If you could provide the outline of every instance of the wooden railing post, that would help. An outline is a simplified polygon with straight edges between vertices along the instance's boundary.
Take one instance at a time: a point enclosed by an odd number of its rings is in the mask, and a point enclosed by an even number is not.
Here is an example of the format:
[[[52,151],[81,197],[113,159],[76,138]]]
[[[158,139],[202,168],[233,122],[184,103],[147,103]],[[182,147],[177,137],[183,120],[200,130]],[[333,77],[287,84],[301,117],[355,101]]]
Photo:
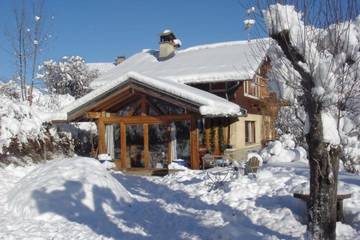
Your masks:
[[[98,135],[98,147],[99,151],[98,152],[99,154],[103,154],[106,153],[105,135],[105,125],[101,118],[100,117],[97,121]]]
[[[126,167],[127,169],[127,162],[126,155],[127,157],[126,150],[126,127],[125,123],[121,122],[120,125],[120,130],[121,146],[121,154],[120,158],[121,164],[121,168],[125,169]]]
[[[149,129],[149,124],[145,124],[147,123],[143,124],[143,128],[144,142],[144,166],[145,168],[149,168],[149,135],[148,137]]]
[[[200,168],[199,151],[199,133],[197,121],[198,118],[196,116],[192,116],[191,121],[190,137],[191,153],[191,168],[194,169],[198,169]]]

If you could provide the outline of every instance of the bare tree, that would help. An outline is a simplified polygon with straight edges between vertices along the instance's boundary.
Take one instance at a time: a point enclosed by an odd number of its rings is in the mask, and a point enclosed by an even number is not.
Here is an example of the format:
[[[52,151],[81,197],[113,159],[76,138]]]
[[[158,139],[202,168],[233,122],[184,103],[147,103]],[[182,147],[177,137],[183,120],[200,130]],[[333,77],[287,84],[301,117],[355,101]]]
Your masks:
[[[42,49],[44,47],[49,36],[45,30],[44,4],[43,0],[37,1],[26,1],[16,2],[14,10],[15,26],[8,26],[7,35],[12,47],[12,51],[15,57],[17,70],[15,75],[17,80],[20,82],[21,90],[21,97],[23,101],[28,100],[31,105],[33,90],[38,64],[39,56]],[[30,76],[30,87],[27,88],[28,79]]]
[[[13,36],[12,41],[15,56],[17,59],[17,72],[16,76],[17,80],[19,80],[21,88],[21,97],[23,101],[26,100],[26,85],[27,55],[29,54],[26,47],[27,43],[26,22],[25,6],[22,4],[20,9],[14,9],[14,14],[16,23],[15,28],[15,36]]]
[[[304,111],[301,121],[305,122],[305,130],[310,170],[310,192],[308,233],[310,239],[336,239],[336,221],[337,187],[339,164],[339,159],[341,155],[341,137],[339,131],[341,124],[341,119],[350,114],[359,114],[360,78],[360,31],[359,0],[292,0],[286,1],[258,0],[256,5],[258,10],[254,15],[257,19],[259,30],[265,30],[272,40],[272,44],[269,51],[272,69],[269,75],[272,80],[276,81],[280,89],[279,94],[293,104]]]
[[[45,29],[43,28],[44,16],[43,12],[44,10],[44,1],[38,1],[37,4],[33,4],[33,14],[34,18],[33,25],[33,33],[31,38],[32,42],[32,50],[31,55],[32,59],[31,68],[32,69],[31,74],[31,82],[29,92],[29,98],[30,106],[32,103],[33,94],[34,82],[36,77],[38,62],[39,53],[44,44],[45,40],[48,35],[42,31]]]

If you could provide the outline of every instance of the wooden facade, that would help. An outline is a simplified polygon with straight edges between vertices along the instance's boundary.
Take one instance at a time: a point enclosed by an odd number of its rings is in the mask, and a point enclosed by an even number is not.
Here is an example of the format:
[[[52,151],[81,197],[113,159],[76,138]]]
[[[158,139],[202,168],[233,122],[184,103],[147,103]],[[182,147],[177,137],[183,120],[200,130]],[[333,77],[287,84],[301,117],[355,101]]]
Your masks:
[[[150,134],[150,127],[161,124],[166,129],[164,139],[167,141],[163,144],[167,146],[166,160],[168,165],[172,159],[170,159],[171,145],[169,140],[170,128],[170,124],[176,122],[185,122],[189,124],[188,140],[190,144],[189,155],[189,164],[192,169],[200,169],[199,148],[199,123],[201,119],[199,112],[199,107],[188,101],[164,94],[155,90],[134,84],[130,82],[118,90],[114,89],[113,93],[94,101],[86,106],[82,107],[82,111],[75,111],[68,116],[73,121],[96,121],[98,132],[98,145],[97,154],[107,154],[106,135],[106,125],[114,125],[118,126],[116,134],[119,134],[119,146],[114,146],[119,149],[120,155],[114,160],[118,169],[122,169],[133,168],[129,163],[129,152],[127,129],[130,126],[139,126],[142,128],[143,144],[141,147],[141,157],[144,164],[143,168],[152,168],[150,165],[150,150],[151,146],[150,141],[154,139]]]
[[[265,116],[269,117],[264,119],[263,124],[263,132],[262,134],[264,142],[272,140],[276,137],[275,125],[278,112],[281,106],[287,105],[284,101],[280,101],[274,93],[269,92],[268,85],[268,80],[266,76],[271,67],[269,61],[265,60],[258,70],[253,79],[248,79],[240,81],[214,82],[208,83],[192,84],[192,86],[215,94],[237,104],[243,108],[246,109],[248,114],[253,114]],[[247,95],[245,89],[246,84],[251,85],[255,84],[258,89],[259,93],[258,97]],[[218,131],[217,124],[210,120],[207,127],[209,132],[210,126],[215,126],[215,131]],[[215,145],[215,153],[221,153],[219,146]],[[210,146],[210,140],[207,138],[206,143],[208,150]],[[224,132],[228,133],[230,131],[226,126]],[[218,136],[217,132],[215,136]]]
[[[201,164],[199,150],[204,149],[213,154],[218,155],[222,153],[225,147],[230,146],[231,124],[238,121],[238,117],[223,118],[219,117],[205,118],[200,115],[198,103],[170,94],[130,78],[107,92],[91,99],[81,106],[68,113],[68,121],[96,121],[98,132],[98,141],[97,154],[108,154],[109,152],[106,136],[109,135],[108,131],[112,131],[113,137],[117,136],[117,142],[113,141],[117,151],[113,158],[118,169],[139,168],[158,168],[153,162],[154,147],[152,143],[155,139],[152,135],[155,125],[162,136],[162,143],[163,147],[161,151],[162,167],[166,167],[171,161],[172,147],[171,140],[171,125],[181,122],[188,127],[188,131],[184,131],[189,142],[188,159],[189,166],[193,169],[199,169]],[[267,79],[264,78],[267,68],[261,67],[258,76],[259,97],[245,96],[244,86],[246,82],[250,83],[253,79],[241,81],[233,81],[210,83],[192,84],[191,86],[217,95],[237,104],[242,108],[246,109],[249,114],[265,115],[271,117],[270,121],[263,123],[263,131],[263,139],[267,140],[267,136],[276,136],[272,133],[268,133],[264,131],[275,131],[274,124],[279,107],[276,97],[267,91]],[[140,129],[142,134],[131,140],[131,132],[136,132]],[[133,159],[141,158],[141,163],[132,164]]]
[[[196,120],[197,120],[197,115],[186,114],[180,115],[147,116],[146,115],[140,116],[129,116],[125,117],[110,115],[108,117],[106,113],[96,119],[98,127],[99,132],[98,141],[98,148],[99,154],[106,153],[105,133],[104,129],[106,124],[111,124],[118,123],[120,126],[120,133],[121,145],[120,143],[121,154],[120,159],[115,159],[116,166],[120,169],[128,168],[127,158],[126,125],[139,124],[143,126],[144,134],[144,152],[143,154],[144,158],[145,168],[149,168],[149,133],[148,129],[150,124],[165,124],[169,126],[170,122],[176,121],[187,120],[191,121],[190,146],[191,151],[190,160],[191,164],[191,168],[195,169],[199,169],[198,144],[198,132]],[[90,114],[94,114],[92,111]]]

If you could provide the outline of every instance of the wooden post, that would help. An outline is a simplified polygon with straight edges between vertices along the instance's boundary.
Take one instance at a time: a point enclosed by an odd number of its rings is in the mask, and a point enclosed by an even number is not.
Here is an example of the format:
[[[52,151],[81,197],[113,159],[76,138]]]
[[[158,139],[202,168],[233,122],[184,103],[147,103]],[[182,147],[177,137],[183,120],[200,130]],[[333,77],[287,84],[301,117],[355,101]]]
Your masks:
[[[227,119],[226,124],[226,144],[229,145],[230,145],[230,133],[231,127],[230,129],[231,123],[230,119]]]
[[[211,119],[205,119],[205,141],[207,150],[210,150],[211,148],[210,138],[211,132]]]
[[[170,164],[172,160],[171,157],[171,130],[170,123],[168,122],[165,123],[166,129],[166,135],[167,133],[166,140],[167,138],[166,143],[168,147],[167,150],[166,161],[167,159],[167,164]]]
[[[214,132],[214,144],[215,148],[214,150],[214,154],[219,155],[221,152],[219,142],[219,120],[217,119],[213,122],[215,123],[214,130],[215,134]]]
[[[199,133],[197,124],[197,120],[198,118],[194,116],[192,116],[191,121],[190,139],[191,151],[191,168],[194,169],[198,169],[200,168],[199,153]]]
[[[144,143],[144,167],[147,168],[149,167],[149,135],[148,137],[149,129],[149,125],[145,123],[146,124],[143,124]]]
[[[119,171],[122,167],[121,158],[121,154],[119,157],[119,159],[116,159],[115,162],[116,167]],[[118,132],[119,130],[120,141],[120,143],[119,148],[121,153],[121,124],[122,123],[118,122],[119,127]]]
[[[127,157],[126,150],[126,127],[125,123],[121,122],[120,125],[120,130],[121,146],[121,154],[120,158],[121,164],[121,168],[126,169],[127,167],[127,162],[126,155]]]
[[[221,122],[222,122],[221,126],[223,130],[222,133],[223,131],[223,144],[227,145],[228,143],[228,123],[227,125],[228,121],[226,119],[222,119]]]
[[[147,104],[148,106],[146,99],[147,98],[143,95],[142,94],[141,98],[140,102],[141,101],[140,105],[141,111],[141,116],[146,116],[148,112],[147,109]]]
[[[98,146],[99,152],[97,153],[101,154],[106,153],[105,135],[105,125],[101,117],[98,121],[97,119],[98,135]]]

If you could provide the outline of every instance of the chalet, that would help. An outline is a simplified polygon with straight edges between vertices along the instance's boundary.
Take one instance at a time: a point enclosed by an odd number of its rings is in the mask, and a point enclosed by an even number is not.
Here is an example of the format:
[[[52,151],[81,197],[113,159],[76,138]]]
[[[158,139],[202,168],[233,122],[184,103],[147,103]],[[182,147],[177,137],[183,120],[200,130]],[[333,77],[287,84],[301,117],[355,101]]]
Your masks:
[[[207,151],[213,154],[220,154],[228,147],[240,153],[259,148],[263,142],[274,138],[274,118],[277,110],[274,98],[268,93],[266,74],[268,67],[266,56],[266,49],[258,46],[268,46],[268,39],[262,39],[221,43],[197,46],[179,50],[181,43],[170,30],[161,33],[159,50],[144,50],[126,59],[122,59],[113,67],[109,69],[91,83],[91,92],[64,109],[55,121],[95,121],[98,129],[97,154],[106,153],[110,155],[119,169],[136,168],[166,168],[169,163],[175,159],[183,159],[190,168],[197,169],[201,166],[200,155]]]

